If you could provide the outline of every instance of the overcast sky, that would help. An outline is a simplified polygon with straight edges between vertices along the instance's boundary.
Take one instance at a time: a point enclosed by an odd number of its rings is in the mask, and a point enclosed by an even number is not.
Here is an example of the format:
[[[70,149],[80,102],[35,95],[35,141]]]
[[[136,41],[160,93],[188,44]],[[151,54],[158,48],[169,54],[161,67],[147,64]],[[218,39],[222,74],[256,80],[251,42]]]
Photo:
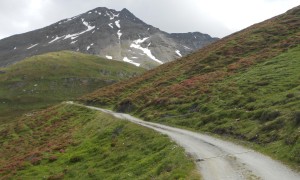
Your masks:
[[[168,32],[189,32],[198,31],[209,34],[215,37],[223,37],[251,25],[285,12],[289,9],[299,5],[299,0],[0,0],[0,39],[15,34],[22,33],[49,25],[63,19],[75,16],[97,7],[107,7],[113,9],[120,10],[126,8],[139,18],[149,24]]]

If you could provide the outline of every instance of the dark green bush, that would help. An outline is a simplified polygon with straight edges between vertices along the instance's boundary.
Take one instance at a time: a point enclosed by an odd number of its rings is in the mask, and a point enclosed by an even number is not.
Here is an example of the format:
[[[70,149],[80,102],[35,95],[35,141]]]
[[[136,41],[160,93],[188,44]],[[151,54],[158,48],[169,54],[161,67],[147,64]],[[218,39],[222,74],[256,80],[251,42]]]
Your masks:
[[[75,163],[79,162],[83,160],[83,157],[79,156],[74,156],[70,158],[69,162],[71,163]]]
[[[290,159],[299,163],[300,163],[300,143],[299,143],[297,144],[296,144],[290,154]]]
[[[199,127],[208,123],[216,121],[218,118],[215,114],[209,114],[211,115],[203,116],[202,115],[200,122],[198,123],[198,127]]]
[[[293,134],[289,135],[288,137],[286,137],[284,141],[286,145],[294,145],[297,141],[299,137],[299,135],[297,134]]]
[[[265,131],[270,131],[280,129],[283,125],[284,127],[284,120],[280,119],[270,122],[266,123],[261,129],[261,130],[267,132]]]
[[[270,121],[276,119],[279,115],[280,117],[280,111],[275,110],[277,111],[269,110],[265,110],[265,112],[264,110],[259,118],[259,120],[263,122]]]
[[[51,162],[53,162],[57,160],[58,159],[56,155],[55,157],[54,155],[50,157],[49,157],[48,161]]]
[[[133,103],[131,99],[125,99],[121,101],[115,108],[116,111],[118,112],[122,112],[126,113],[131,112],[135,109],[136,109],[136,107],[134,103]]]
[[[285,96],[288,98],[292,98],[296,96],[292,93],[290,93]]]
[[[280,135],[276,132],[269,132],[269,133],[261,135],[260,138],[260,142],[264,144],[270,143],[276,141],[280,138]]]
[[[294,113],[294,119],[296,123],[296,125],[300,125],[300,111],[298,111]]]

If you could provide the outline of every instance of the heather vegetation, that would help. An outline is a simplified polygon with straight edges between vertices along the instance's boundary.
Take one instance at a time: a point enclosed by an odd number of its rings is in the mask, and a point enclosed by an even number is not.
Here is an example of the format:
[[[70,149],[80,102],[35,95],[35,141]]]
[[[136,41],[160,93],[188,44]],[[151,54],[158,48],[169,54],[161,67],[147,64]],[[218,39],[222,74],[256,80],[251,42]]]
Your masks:
[[[146,120],[169,124],[192,129],[198,131],[203,131],[239,140],[245,142],[259,150],[298,168],[300,163],[299,113],[300,103],[300,58],[300,7],[296,7],[286,13],[250,27],[227,37],[177,61],[166,64],[145,73],[144,75],[103,88],[81,98],[80,101],[85,103],[130,113]]]
[[[0,175],[1,179],[199,179],[199,176],[195,170],[195,165],[191,159],[185,155],[184,150],[173,142],[166,136],[157,133],[152,130],[124,121],[118,120],[106,114],[79,106],[61,104],[29,115],[25,115],[20,118],[14,123],[0,126]]]

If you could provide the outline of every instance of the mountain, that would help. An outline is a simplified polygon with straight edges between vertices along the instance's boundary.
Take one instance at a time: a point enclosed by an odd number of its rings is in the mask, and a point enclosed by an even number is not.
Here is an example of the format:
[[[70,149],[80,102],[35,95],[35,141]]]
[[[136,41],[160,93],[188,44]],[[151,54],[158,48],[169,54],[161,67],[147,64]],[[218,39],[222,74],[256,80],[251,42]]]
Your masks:
[[[124,62],[112,61],[91,55],[84,54],[76,52],[64,51],[57,52],[34,56],[5,68],[0,68],[0,124],[3,122],[11,122],[16,116],[34,109],[44,108],[51,105],[59,103],[64,100],[68,100],[82,96],[82,95],[97,89],[137,75],[142,73],[146,70]]]
[[[169,34],[143,22],[126,9],[118,11],[101,7],[77,16],[60,21],[44,28],[22,34],[16,35],[0,40],[0,66],[6,66],[14,63],[31,56],[55,51],[68,50],[97,55],[104,58],[128,62],[140,67],[151,68],[184,56],[204,46],[217,40],[219,38],[213,38],[208,35],[197,32],[189,33],[179,33]]]
[[[198,51],[183,58],[161,66],[147,72],[141,76],[103,88],[81,98],[81,102],[114,109],[121,112],[127,112],[146,120],[159,122],[217,134],[223,137],[230,137],[263,152],[283,161],[297,168],[300,163],[300,137],[299,133],[300,123],[300,15],[300,5],[281,15],[257,24],[222,39],[203,48]]]

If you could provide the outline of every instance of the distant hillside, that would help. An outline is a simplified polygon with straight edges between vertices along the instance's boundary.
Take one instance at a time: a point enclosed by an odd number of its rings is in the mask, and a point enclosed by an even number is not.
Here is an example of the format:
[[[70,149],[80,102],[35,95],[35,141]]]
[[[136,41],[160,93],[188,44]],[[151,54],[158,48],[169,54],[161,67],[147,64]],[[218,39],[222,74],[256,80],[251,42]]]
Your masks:
[[[28,57],[49,52],[68,50],[97,55],[103,57],[126,62],[149,69],[184,56],[201,48],[206,45],[218,40],[218,38],[213,38],[207,34],[198,32],[180,33],[171,33],[164,32],[157,28],[145,23],[126,9],[119,11],[102,7],[100,7],[74,17],[62,20],[43,28],[22,34],[16,35],[0,40],[0,67],[6,66],[22,60]]]
[[[143,127],[124,121],[117,120],[109,115],[88,109],[83,107],[61,104],[33,114],[21,117],[16,122],[6,126],[0,125],[0,179],[108,179],[199,179],[195,165],[191,159],[185,155],[184,150],[173,142],[167,137],[147,128]]]
[[[145,70],[129,64],[100,58],[95,56],[72,52],[62,51],[32,57],[8,67],[0,69],[0,123],[6,121],[11,121],[11,118],[34,109],[46,107],[65,100],[69,100],[75,98],[99,88],[137,75],[143,73]]]
[[[300,161],[300,74],[300,5],[286,13],[243,30],[205,47],[197,52],[176,61],[163,65],[136,78],[121,82],[101,89],[83,97],[80,101],[90,104],[112,108],[118,111],[130,113],[148,120],[191,128],[202,131],[211,132],[226,137],[231,137],[250,142],[258,149],[272,156],[299,167]]]

